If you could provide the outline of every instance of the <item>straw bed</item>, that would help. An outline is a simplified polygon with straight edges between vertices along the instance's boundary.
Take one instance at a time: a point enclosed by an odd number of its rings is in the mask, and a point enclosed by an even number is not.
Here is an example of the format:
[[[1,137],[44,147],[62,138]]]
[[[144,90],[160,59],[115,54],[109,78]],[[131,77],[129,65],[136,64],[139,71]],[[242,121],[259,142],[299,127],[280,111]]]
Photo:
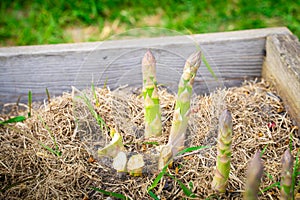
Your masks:
[[[0,126],[0,181],[0,199],[107,199],[105,195],[90,188],[94,187],[111,192],[120,193],[133,199],[152,199],[147,192],[147,187],[149,187],[158,173],[153,155],[158,152],[158,146],[166,144],[171,124],[175,101],[175,96],[163,88],[159,88],[160,99],[162,111],[163,135],[153,142],[159,143],[145,143],[143,136],[144,129],[143,100],[140,89],[123,88],[113,91],[101,88],[96,88],[96,95],[99,101],[99,107],[95,106],[96,113],[106,122],[107,127],[100,127],[82,100],[74,97],[79,94],[64,94],[60,97],[51,99],[51,103],[45,103],[32,111],[32,116],[21,123]],[[210,197],[214,199],[216,195],[211,188],[211,182],[214,174],[215,160],[217,151],[216,142],[219,116],[225,108],[231,112],[233,121],[233,134],[231,168],[227,190],[225,194],[219,196],[223,199],[241,199],[244,191],[247,166],[248,162],[257,150],[267,149],[262,157],[265,172],[262,181],[260,190],[280,180],[281,168],[281,158],[285,150],[289,148],[290,136],[293,157],[295,157],[300,146],[299,133],[272,85],[262,80],[261,82],[252,81],[246,82],[243,86],[216,91],[208,96],[194,96],[191,108],[191,118],[189,122],[188,133],[185,144],[189,146],[212,146],[198,152],[176,158],[172,168],[167,171],[188,187],[192,185],[191,189],[201,200]],[[108,144],[110,140],[108,126],[114,128],[122,134],[126,151],[133,154],[140,153],[145,156],[147,166],[142,177],[132,177],[126,174],[117,173],[112,167],[112,159],[97,159],[96,150]],[[162,199],[180,199],[185,195],[177,181],[165,175],[153,192]],[[14,115],[27,115],[26,107],[10,105],[4,105],[0,120],[5,120]],[[259,199],[278,199],[280,192],[278,188],[273,187],[259,195]],[[58,157],[42,147],[40,143],[55,149],[52,133],[63,156]],[[95,100],[90,90],[83,91],[94,106]],[[41,119],[48,125],[51,135],[46,128]],[[4,112],[4,108],[13,112]]]

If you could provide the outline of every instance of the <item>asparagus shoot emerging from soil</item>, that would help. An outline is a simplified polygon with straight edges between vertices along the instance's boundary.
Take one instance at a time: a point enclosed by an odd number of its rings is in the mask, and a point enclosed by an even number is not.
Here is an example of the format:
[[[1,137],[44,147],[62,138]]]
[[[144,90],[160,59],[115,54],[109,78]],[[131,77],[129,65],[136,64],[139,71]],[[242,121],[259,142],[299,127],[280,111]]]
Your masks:
[[[145,111],[145,138],[160,136],[162,131],[161,112],[158,93],[156,75],[156,62],[154,57],[150,50],[148,50],[144,56],[142,62],[143,84],[144,109]]]
[[[127,165],[127,169],[130,175],[135,176],[140,176],[142,175],[142,171],[145,164],[143,158],[144,157],[140,154],[136,154],[136,155],[131,156],[128,161]]]
[[[112,157],[113,158],[117,156],[120,151],[124,150],[124,146],[123,144],[122,137],[116,130],[112,128],[110,131],[110,134],[112,138],[111,142],[106,146],[103,148],[98,150],[98,153],[99,157],[106,156]]]
[[[218,192],[223,193],[227,190],[226,189],[228,181],[230,169],[231,150],[232,138],[232,119],[231,115],[229,111],[225,110],[226,111],[223,111],[219,119],[219,131],[217,149],[217,154],[216,169],[214,177],[212,183],[212,188]]]
[[[164,165],[181,150],[184,148],[185,133],[187,128],[189,116],[190,108],[190,102],[192,94],[193,85],[196,74],[201,62],[201,51],[198,51],[190,55],[185,64],[181,78],[179,82],[178,91],[173,118],[171,129],[167,146],[170,147],[163,147],[162,150],[166,152],[161,152],[159,160],[159,167]],[[172,153],[170,155],[170,148]],[[166,155],[168,157],[162,157]]]
[[[263,165],[260,157],[260,153],[258,150],[255,154],[248,167],[248,172],[246,182],[246,186],[244,196],[244,200],[256,200],[258,199],[258,195],[259,187],[263,173]]]
[[[291,188],[292,182],[293,164],[293,159],[289,149],[287,149],[284,153],[282,159],[282,168],[281,187],[281,195],[280,199],[283,200],[288,200],[292,199],[292,192]]]

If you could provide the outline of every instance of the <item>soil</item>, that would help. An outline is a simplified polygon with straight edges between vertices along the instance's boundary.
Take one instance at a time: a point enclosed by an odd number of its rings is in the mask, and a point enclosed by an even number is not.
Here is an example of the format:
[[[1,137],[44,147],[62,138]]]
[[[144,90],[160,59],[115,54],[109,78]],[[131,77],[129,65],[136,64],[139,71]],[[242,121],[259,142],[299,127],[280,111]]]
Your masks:
[[[66,93],[36,106],[31,113],[31,117],[22,122],[0,126],[0,181],[0,199],[116,199],[93,189],[95,187],[108,192],[120,193],[131,199],[152,199],[146,190],[153,182],[159,172],[155,155],[159,151],[159,147],[167,142],[174,108],[176,95],[163,88],[159,88],[162,113],[163,132],[162,136],[150,141],[143,138],[143,100],[140,89],[124,88],[111,91],[107,88],[96,88],[94,93],[90,90],[79,91],[74,88],[72,93]],[[195,199],[242,199],[245,186],[248,162],[258,150],[264,151],[262,157],[264,168],[264,172],[260,188],[259,199],[279,199],[280,192],[278,187],[268,187],[280,181],[281,167],[281,159],[284,151],[289,148],[295,159],[300,147],[299,129],[294,123],[272,84],[263,80],[246,82],[240,87],[218,90],[208,95],[194,96],[191,105],[190,119],[185,143],[186,147],[195,146],[207,146],[207,148],[175,157],[173,164],[167,170],[168,175],[164,176],[152,192],[161,199],[190,199],[182,188],[182,183],[198,197]],[[215,168],[215,160],[217,151],[216,142],[218,131],[218,117],[225,108],[231,112],[233,120],[233,135],[231,168],[228,186],[225,194],[218,194],[211,189],[211,184]],[[111,140],[109,133],[110,128],[114,128],[122,135],[125,148],[129,154],[141,153],[145,157],[146,164],[141,177],[133,177],[125,173],[117,173],[111,166],[112,160],[108,158],[99,158],[96,151],[108,144]],[[6,120],[14,116],[21,115],[27,116],[28,109],[26,104],[4,104],[0,120]],[[61,156],[51,153],[45,146],[61,152]],[[96,122],[95,114],[100,117],[105,123]],[[300,186],[296,184],[295,195],[299,195]],[[91,112],[91,107],[96,113]],[[300,181],[299,176],[296,183]]]

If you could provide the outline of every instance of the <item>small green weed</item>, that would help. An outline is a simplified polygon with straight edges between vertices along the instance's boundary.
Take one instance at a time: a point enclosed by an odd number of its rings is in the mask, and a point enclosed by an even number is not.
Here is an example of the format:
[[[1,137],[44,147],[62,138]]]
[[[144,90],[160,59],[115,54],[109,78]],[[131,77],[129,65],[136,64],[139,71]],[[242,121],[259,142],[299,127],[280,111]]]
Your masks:
[[[96,191],[104,194],[105,195],[117,198],[123,200],[130,200],[130,198],[125,196],[125,195],[119,193],[111,192],[97,188],[98,187],[92,187],[92,189]]]
[[[155,199],[158,197],[151,191],[158,185],[159,181],[160,182],[164,175],[168,175],[169,176],[176,181],[177,181],[186,196],[191,197],[195,197],[195,196],[191,190],[187,187],[179,180],[167,172],[168,167],[171,162],[171,159],[163,168],[161,171],[154,180],[152,184],[148,187],[148,194]],[[178,152],[176,156],[179,156],[189,152],[197,151],[206,148],[210,148],[207,146],[193,146],[195,147],[190,147],[186,148],[179,152]],[[190,187],[191,189],[191,184]]]
[[[26,118],[27,117],[21,116],[18,116],[14,117],[4,121],[0,121],[0,125],[8,124],[11,123],[15,123],[24,121]]]
[[[56,149],[53,149],[48,146],[44,144],[40,141],[37,142],[44,148],[58,157],[59,157],[63,154],[62,153],[59,149],[59,147],[54,136],[53,135],[50,129],[44,121],[40,116],[38,116],[40,121],[44,124],[43,125],[47,130],[54,144],[55,148]]]
[[[32,93],[30,89],[28,92],[28,118],[32,117],[31,116],[32,110]]]
[[[90,100],[86,95],[86,94],[81,95],[83,96],[75,96],[78,98],[83,100],[88,108],[90,112],[96,120],[102,131],[103,131],[103,130],[108,128],[105,122],[102,118],[96,111],[93,106],[91,101]],[[95,95],[96,95],[95,90],[92,84],[92,89],[94,96],[94,98],[96,98]]]

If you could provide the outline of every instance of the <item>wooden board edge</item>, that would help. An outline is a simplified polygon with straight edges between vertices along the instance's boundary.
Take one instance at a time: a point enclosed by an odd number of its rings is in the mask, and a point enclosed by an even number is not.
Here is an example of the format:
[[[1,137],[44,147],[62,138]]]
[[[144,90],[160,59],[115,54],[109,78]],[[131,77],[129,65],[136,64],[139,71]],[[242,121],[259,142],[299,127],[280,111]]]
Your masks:
[[[160,46],[176,44],[183,44],[187,43],[196,42],[201,44],[226,41],[247,40],[257,38],[264,38],[271,34],[291,34],[290,30],[285,27],[276,27],[270,28],[255,29],[223,32],[211,33],[189,35],[171,36],[162,37],[144,38],[131,39],[106,41],[78,43],[62,44],[38,45],[28,46],[6,47],[0,47],[0,57],[3,56],[31,55],[34,54],[47,54],[63,52],[87,52],[92,51],[96,49],[103,49],[126,48],[143,48],[151,46],[155,46],[160,45]]]
[[[295,124],[299,126],[300,124],[300,45],[299,41],[297,37],[291,34],[275,34],[267,37],[266,44],[266,56],[263,64],[262,71],[262,77],[265,79],[270,81],[275,84],[279,94],[282,98],[286,106],[287,110],[295,120]]]

